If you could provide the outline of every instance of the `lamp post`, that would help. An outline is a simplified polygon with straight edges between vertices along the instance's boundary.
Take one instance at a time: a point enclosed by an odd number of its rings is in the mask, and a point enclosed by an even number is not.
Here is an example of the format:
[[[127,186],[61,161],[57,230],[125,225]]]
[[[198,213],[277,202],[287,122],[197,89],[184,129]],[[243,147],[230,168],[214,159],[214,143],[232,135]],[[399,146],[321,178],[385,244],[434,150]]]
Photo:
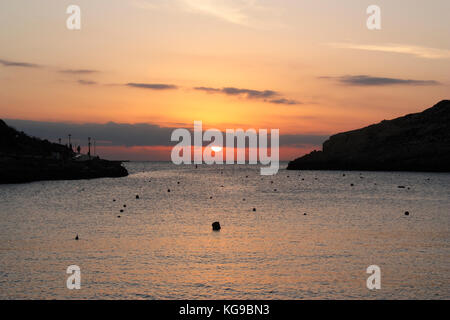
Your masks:
[[[88,137],[88,155],[90,158],[91,152],[90,154],[91,142],[91,137]]]

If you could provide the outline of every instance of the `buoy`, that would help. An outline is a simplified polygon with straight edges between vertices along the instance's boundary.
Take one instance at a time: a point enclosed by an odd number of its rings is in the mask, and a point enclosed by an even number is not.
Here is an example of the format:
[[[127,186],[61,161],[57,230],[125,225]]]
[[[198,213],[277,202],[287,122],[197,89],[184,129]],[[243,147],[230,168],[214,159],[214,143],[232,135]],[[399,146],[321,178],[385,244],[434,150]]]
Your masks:
[[[214,222],[213,221],[212,226],[213,231],[218,231],[222,228],[221,227],[219,222]]]
[[[139,199],[139,195],[136,195],[136,199]]]
[[[117,218],[121,218],[120,214],[119,216],[118,214]]]
[[[79,238],[78,233],[75,238],[75,240],[79,240]]]
[[[122,208],[120,211],[121,213],[125,211],[123,210]]]
[[[302,214],[305,216],[308,214],[306,213]]]
[[[276,190],[278,189],[274,189],[274,192],[278,191]]]
[[[169,188],[167,192],[171,192]]]
[[[124,204],[123,207],[126,207],[126,204]]]
[[[210,200],[211,199],[214,197],[210,196]]]
[[[352,186],[354,186],[353,182],[351,185]]]
[[[409,216],[409,211],[406,211],[405,214],[407,216]]]
[[[179,180],[177,183],[178,184],[180,184]]]
[[[117,199],[113,199],[113,202],[117,201],[115,200]]]
[[[253,208],[253,212],[257,211],[256,210],[256,208]]]

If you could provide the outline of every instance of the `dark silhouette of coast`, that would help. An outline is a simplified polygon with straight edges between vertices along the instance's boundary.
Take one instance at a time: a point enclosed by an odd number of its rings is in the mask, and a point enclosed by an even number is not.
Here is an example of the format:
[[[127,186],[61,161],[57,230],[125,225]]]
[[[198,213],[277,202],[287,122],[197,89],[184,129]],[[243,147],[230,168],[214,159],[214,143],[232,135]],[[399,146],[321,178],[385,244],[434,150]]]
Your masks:
[[[287,170],[355,170],[378,171],[414,171],[437,172],[450,172],[450,100],[443,100],[432,107],[422,112],[408,115],[391,120],[385,120],[379,123],[360,129],[333,135],[323,143],[323,151],[314,151],[302,157],[289,162]]]
[[[43,180],[64,180],[89,179],[107,177],[120,177],[127,176],[128,172],[122,165],[120,161],[108,161],[95,157],[85,156],[82,161],[70,147],[28,136],[26,134],[8,126],[4,121],[0,120],[0,183],[19,183]]]

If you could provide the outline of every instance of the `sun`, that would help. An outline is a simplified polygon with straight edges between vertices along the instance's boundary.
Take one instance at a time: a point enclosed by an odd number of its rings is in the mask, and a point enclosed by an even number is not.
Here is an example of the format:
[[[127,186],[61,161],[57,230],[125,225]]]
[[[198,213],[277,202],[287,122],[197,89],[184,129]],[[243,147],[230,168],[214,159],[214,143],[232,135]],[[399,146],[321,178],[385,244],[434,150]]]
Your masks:
[[[218,146],[212,146],[211,148],[214,152],[218,152],[222,151],[222,147]]]

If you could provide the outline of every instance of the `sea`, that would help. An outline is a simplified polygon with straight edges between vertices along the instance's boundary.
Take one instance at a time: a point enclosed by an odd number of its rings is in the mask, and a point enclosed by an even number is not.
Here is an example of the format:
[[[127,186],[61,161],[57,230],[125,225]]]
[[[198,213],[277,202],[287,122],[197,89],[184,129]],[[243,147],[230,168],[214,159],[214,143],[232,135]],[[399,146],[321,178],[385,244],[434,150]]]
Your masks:
[[[258,165],[177,165],[167,162],[128,162],[124,164],[130,173],[128,177],[65,181],[42,181],[30,183],[0,185],[0,299],[313,299],[450,299],[450,173],[335,171],[287,171],[285,162],[276,176],[261,176]],[[69,266],[78,266],[80,289],[69,289],[68,280],[73,274]],[[372,266],[376,266],[379,289],[371,287]],[[220,221],[221,231],[212,231],[212,222]]]

